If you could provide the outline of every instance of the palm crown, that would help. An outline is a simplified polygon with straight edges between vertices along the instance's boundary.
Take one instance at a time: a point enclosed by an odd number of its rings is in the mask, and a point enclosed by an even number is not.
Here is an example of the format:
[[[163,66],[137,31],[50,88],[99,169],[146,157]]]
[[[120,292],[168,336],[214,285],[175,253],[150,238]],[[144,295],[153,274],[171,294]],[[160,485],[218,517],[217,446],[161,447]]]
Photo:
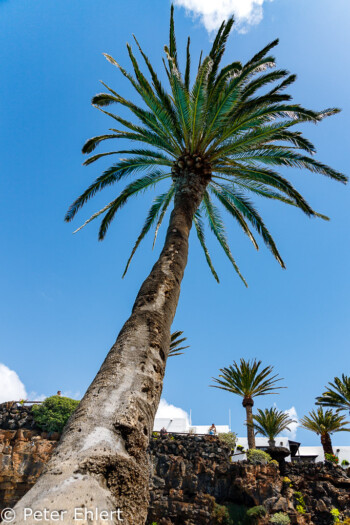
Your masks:
[[[333,383],[330,382],[325,388],[327,389],[322,395],[316,398],[317,401],[317,405],[327,406],[336,408],[339,410],[350,410],[350,378],[343,374],[342,375],[341,380],[339,377],[335,377]]]
[[[334,432],[346,431],[350,431],[350,428],[347,427],[348,423],[345,419],[345,416],[335,413],[329,409],[324,411],[322,407],[318,407],[317,411],[313,410],[309,413],[309,416],[304,416],[300,421],[303,428],[307,429],[316,433],[320,435],[330,434]]]
[[[287,414],[275,408],[272,408],[264,410],[258,409],[257,414],[252,415],[254,421],[253,426],[256,432],[262,435],[267,437],[272,440],[280,433],[285,430],[290,430],[289,425],[295,421],[290,418]]]
[[[261,361],[251,360],[246,361],[242,358],[239,364],[235,362],[230,366],[226,368],[220,369],[219,379],[213,378],[215,384],[210,386],[231,392],[245,398],[251,398],[274,393],[275,391],[285,387],[276,386],[277,382],[282,380],[277,374],[273,375],[273,366],[268,366],[260,370]]]
[[[298,131],[292,131],[293,127],[304,122],[317,122],[339,110],[312,111],[290,102],[291,97],[283,92],[297,78],[282,69],[273,70],[276,61],[269,53],[279,40],[273,41],[244,64],[235,61],[220,69],[226,43],[233,24],[232,18],[221,25],[208,56],[198,65],[194,82],[190,87],[190,75],[191,59],[189,38],[187,44],[187,56],[184,76],[180,73],[175,36],[172,6],[171,13],[169,46],[165,46],[166,59],[164,64],[170,87],[170,93],[164,88],[145,53],[135,38],[136,44],[148,70],[151,82],[143,73],[130,45],[127,46],[134,73],[130,74],[109,55],[104,55],[130,82],[143,101],[142,107],[126,99],[104,83],[107,92],[96,95],[91,103],[117,123],[118,128],[111,128],[109,133],[91,138],[84,144],[83,153],[90,153],[103,141],[111,139],[123,139],[145,145],[90,156],[84,163],[88,165],[105,156],[127,154],[103,172],[72,204],[65,217],[65,221],[71,221],[79,209],[100,190],[143,172],[147,173],[127,184],[115,198],[86,221],[83,226],[104,214],[99,231],[99,240],[103,239],[118,210],[132,197],[164,181],[170,181],[166,191],[156,196],[126,265],[124,276],[139,244],[151,228],[155,227],[155,237],[176,192],[176,184],[184,168],[201,173],[209,182],[202,201],[193,218],[193,222],[207,261],[214,277],[219,280],[206,245],[203,217],[235,269],[244,281],[229,247],[223,221],[217,204],[221,205],[239,225],[258,250],[258,244],[251,230],[257,232],[283,268],[285,266],[272,237],[249,197],[256,195],[298,207],[308,216],[326,217],[315,212],[297,190],[274,168],[295,167],[326,175],[338,181],[347,182],[345,176],[311,157],[316,148]],[[131,121],[103,109],[113,103],[128,109],[137,120]],[[267,88],[266,92],[258,94],[260,88]]]

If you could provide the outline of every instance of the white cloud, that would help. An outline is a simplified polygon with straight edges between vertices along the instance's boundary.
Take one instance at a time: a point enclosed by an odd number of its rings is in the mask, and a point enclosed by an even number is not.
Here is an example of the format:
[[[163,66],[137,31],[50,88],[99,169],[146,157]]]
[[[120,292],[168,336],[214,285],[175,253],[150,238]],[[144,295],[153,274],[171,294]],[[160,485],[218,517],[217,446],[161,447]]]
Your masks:
[[[298,426],[299,426],[299,422],[297,413],[296,409],[293,405],[290,409],[284,411],[291,419],[295,421],[296,422],[289,424],[290,431],[285,430],[282,434],[288,437],[292,440],[295,440]]]
[[[160,402],[156,415],[156,418],[170,418],[168,419],[185,418],[186,420],[186,424],[190,425],[189,424],[189,416],[186,411],[180,408],[170,404],[164,399],[161,399]]]
[[[22,399],[27,399],[31,401],[42,401],[48,396],[34,391],[27,393],[25,386],[20,379],[17,373],[0,362],[0,403],[8,401],[18,401]],[[79,391],[62,391],[62,396],[80,400],[82,396]],[[56,391],[49,393],[49,395],[55,395]]]
[[[263,4],[270,0],[174,0],[175,5],[185,8],[188,14],[200,19],[209,33],[218,29],[223,21],[227,19],[234,14],[236,27],[241,31],[245,31],[247,26],[257,24],[263,19]]]
[[[24,385],[15,371],[12,370],[3,364],[0,363],[0,403],[8,401],[16,401],[27,398],[26,390]]]

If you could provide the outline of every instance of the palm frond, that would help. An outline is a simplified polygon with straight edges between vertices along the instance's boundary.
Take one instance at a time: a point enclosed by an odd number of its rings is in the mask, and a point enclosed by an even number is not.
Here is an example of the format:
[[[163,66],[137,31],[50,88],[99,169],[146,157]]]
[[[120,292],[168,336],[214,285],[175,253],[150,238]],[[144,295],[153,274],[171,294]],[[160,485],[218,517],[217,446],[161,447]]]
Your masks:
[[[154,238],[152,248],[153,249],[155,245],[159,229],[161,225],[164,218],[166,212],[174,196],[175,192],[175,186],[173,183],[169,190],[165,199],[164,200],[160,211],[158,220],[155,229]]]
[[[188,37],[186,53],[186,66],[184,79],[185,85],[186,90],[189,91],[190,87],[190,77],[191,65],[190,46],[190,37]]]
[[[289,425],[296,422],[295,420],[291,419],[287,413],[280,411],[276,408],[272,408],[268,409],[263,409],[265,410],[258,409],[256,414],[253,415],[253,427],[256,433],[260,434],[270,439],[270,440],[274,440],[280,433],[286,430],[290,431]]]
[[[194,216],[193,220],[199,241],[202,248],[204,252],[206,260],[211,271],[215,279],[219,284],[220,280],[214,267],[205,241],[204,226],[202,219],[201,214],[199,210],[197,210]]]
[[[219,378],[212,378],[215,384],[210,386],[231,392],[242,397],[252,398],[263,395],[267,395],[278,392],[275,391],[284,387],[276,386],[278,382],[282,380],[277,374],[273,374],[273,366],[268,366],[260,370],[261,361],[253,360],[246,360],[241,358],[239,363],[234,361],[233,364],[220,370]]]
[[[185,346],[180,346],[183,342],[187,340],[187,338],[185,337],[180,337],[183,335],[183,331],[176,331],[171,334],[171,340],[170,347],[168,355],[168,357],[178,356],[179,355],[183,355],[182,349],[183,350],[184,350],[191,347],[189,345]]]
[[[209,225],[211,229],[233,266],[235,270],[245,285],[246,287],[247,284],[239,269],[237,264],[231,253],[227,240],[224,225],[219,212],[215,205],[212,202],[209,196],[208,192],[205,192],[203,199],[203,205],[208,219]]]
[[[344,374],[342,374],[341,378],[337,377],[334,378],[333,382],[329,382],[325,388],[325,392],[320,396],[316,398],[316,404],[323,406],[336,408],[338,411],[342,410],[346,410],[350,412],[350,378]]]
[[[308,415],[304,416],[300,421],[302,427],[306,429],[314,432],[320,435],[331,434],[335,432],[346,431],[350,432],[349,423],[344,416],[334,413],[331,409],[325,410],[321,406],[316,410],[310,411]]]
[[[118,209],[133,196],[153,185],[149,177],[158,182],[170,176],[166,173],[171,166],[174,178],[186,174],[181,171],[196,166],[193,175],[206,177],[208,187],[203,200],[193,219],[198,238],[213,276],[218,279],[207,248],[201,212],[205,212],[210,228],[236,271],[244,281],[230,250],[219,209],[212,201],[208,194],[235,219],[257,249],[254,229],[282,266],[284,265],[273,240],[253,202],[248,197],[263,197],[297,207],[310,217],[328,218],[314,210],[288,180],[279,173],[279,168],[292,167],[327,176],[334,180],[345,183],[348,179],[343,174],[310,156],[315,154],[315,147],[299,130],[299,126],[306,122],[318,123],[327,117],[339,112],[338,108],[328,108],[322,111],[310,110],[290,101],[291,97],[285,90],[297,77],[284,69],[275,69],[275,59],[269,52],[277,45],[278,39],[271,42],[244,64],[230,60],[222,67],[222,60],[233,23],[233,17],[221,24],[208,55],[200,58],[194,82],[191,87],[191,64],[190,37],[187,41],[184,74],[180,72],[174,22],[174,5],[170,13],[169,45],[164,47],[167,61],[163,60],[169,86],[161,82],[147,55],[134,36],[138,50],[142,57],[142,69],[131,46],[126,45],[131,64],[131,73],[125,69],[110,55],[105,53],[105,57],[128,81],[141,100],[139,104],[134,103],[103,82],[105,92],[97,94],[92,100],[94,106],[118,124],[107,133],[93,137],[84,144],[83,153],[91,154],[83,164],[89,165],[108,157],[126,155],[127,159],[120,159],[102,173],[71,205],[65,217],[66,222],[72,220],[80,208],[100,190],[143,172],[144,177],[134,180],[123,189],[118,189],[118,195],[100,210],[94,213],[77,231],[90,222],[103,215],[99,236],[102,240]],[[171,181],[167,190],[154,201],[134,248],[138,246],[151,227],[155,225],[155,238],[171,202],[176,202],[177,185]],[[112,151],[93,153],[96,147],[111,139],[128,141],[126,147],[113,147]],[[117,109],[114,113],[108,109],[113,103]],[[186,166],[180,167],[184,157]],[[125,110],[130,116],[124,117]]]
[[[137,249],[141,242],[148,232],[156,220],[162,208],[169,198],[169,194],[173,193],[173,187],[171,187],[169,191],[160,195],[155,198],[153,203],[149,211],[146,219],[142,229],[137,239],[130,255],[123,273],[123,278],[127,272],[133,257],[135,254]]]
[[[220,191],[222,196],[246,218],[247,218],[252,225],[263,238],[264,242],[281,266],[282,268],[286,267],[280,255],[272,237],[259,214],[250,201],[241,193],[234,189],[226,185],[220,185]]]

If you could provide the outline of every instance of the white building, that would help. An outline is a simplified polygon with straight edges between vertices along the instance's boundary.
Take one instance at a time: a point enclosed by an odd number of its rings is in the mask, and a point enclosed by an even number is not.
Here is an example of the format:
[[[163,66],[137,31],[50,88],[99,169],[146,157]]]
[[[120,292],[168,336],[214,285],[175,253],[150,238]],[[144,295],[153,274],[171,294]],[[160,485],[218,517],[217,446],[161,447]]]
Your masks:
[[[276,446],[281,446],[287,448],[291,451],[291,456],[287,457],[285,461],[324,462],[323,446],[301,446],[300,442],[289,440],[287,437],[279,436],[275,438]],[[167,432],[171,433],[204,435],[209,433],[210,424],[206,425],[191,425],[188,419],[184,418],[156,418],[154,424],[154,431],[159,432],[164,428]],[[350,461],[350,446],[341,446],[333,445],[334,452],[339,458],[339,464],[344,460]],[[264,449],[268,447],[268,438],[256,436],[256,448],[260,449]],[[248,447],[247,437],[238,437],[236,445],[241,446],[246,450]],[[230,432],[229,425],[216,425],[217,434]],[[245,454],[239,454],[236,447],[236,452],[232,459],[234,461],[239,461],[245,458]]]
[[[198,426],[191,425],[187,418],[183,418],[156,418],[154,424],[153,431],[159,432],[163,428],[170,433],[177,433],[184,434],[188,433],[199,434],[208,434],[209,428],[212,425],[196,425]],[[216,425],[217,433],[225,433],[229,432],[229,425]]]

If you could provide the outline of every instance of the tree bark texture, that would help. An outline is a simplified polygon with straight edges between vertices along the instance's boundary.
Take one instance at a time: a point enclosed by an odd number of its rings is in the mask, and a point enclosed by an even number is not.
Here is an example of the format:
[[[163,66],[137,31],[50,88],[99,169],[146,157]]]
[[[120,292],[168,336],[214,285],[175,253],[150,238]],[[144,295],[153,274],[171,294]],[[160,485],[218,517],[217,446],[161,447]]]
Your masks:
[[[253,415],[252,408],[254,406],[254,402],[252,398],[244,398],[242,404],[245,407],[246,411],[247,436],[248,440],[248,448],[250,449],[254,449],[256,448],[255,439],[255,435],[253,423],[254,423],[253,419]]]
[[[331,438],[329,433],[326,433],[321,435],[321,443],[323,447],[324,454],[334,454],[332,444]]]
[[[164,246],[159,258],[141,287],[134,304],[130,318],[125,323],[99,371],[64,430],[60,443],[45,470],[35,485],[16,505],[17,517],[13,523],[19,525],[23,523],[23,514],[25,507],[41,511],[45,509],[66,511],[59,523],[73,525],[75,508],[95,509],[110,512],[120,509],[119,518],[116,514],[108,523],[120,523],[124,525],[143,525],[146,519],[149,496],[149,471],[147,448],[162,390],[162,384],[170,342],[170,330],[178,302],[180,287],[188,257],[188,240],[194,214],[202,199],[208,179],[184,170],[176,180],[175,199]],[[88,515],[88,519],[79,521],[80,525],[107,523],[103,518]],[[37,522],[29,517],[25,523],[32,525]]]

